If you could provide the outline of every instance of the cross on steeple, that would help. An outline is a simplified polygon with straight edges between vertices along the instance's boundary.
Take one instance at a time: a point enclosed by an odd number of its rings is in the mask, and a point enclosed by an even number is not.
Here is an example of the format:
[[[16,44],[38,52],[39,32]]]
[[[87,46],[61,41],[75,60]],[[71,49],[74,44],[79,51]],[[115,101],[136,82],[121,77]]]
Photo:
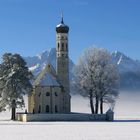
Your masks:
[[[61,23],[64,24],[63,16],[63,12],[61,10]]]

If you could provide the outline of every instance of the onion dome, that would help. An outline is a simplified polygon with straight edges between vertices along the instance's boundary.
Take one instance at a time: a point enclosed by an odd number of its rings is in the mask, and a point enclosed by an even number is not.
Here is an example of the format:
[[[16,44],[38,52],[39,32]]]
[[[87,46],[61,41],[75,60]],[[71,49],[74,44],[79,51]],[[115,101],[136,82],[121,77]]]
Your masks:
[[[63,17],[62,18],[61,23],[56,26],[56,32],[59,33],[68,33],[69,31],[69,27],[68,26],[64,24]]]

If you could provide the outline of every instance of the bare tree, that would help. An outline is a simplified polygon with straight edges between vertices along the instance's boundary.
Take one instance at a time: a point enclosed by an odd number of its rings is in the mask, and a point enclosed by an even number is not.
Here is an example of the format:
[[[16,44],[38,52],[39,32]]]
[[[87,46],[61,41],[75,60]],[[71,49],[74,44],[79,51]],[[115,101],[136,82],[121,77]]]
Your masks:
[[[101,115],[103,112],[103,103],[115,102],[116,97],[118,96],[118,87],[119,75],[117,69],[117,68],[113,63],[111,59],[111,57],[109,53],[106,49],[100,48],[90,48],[86,50],[80,58],[77,65],[75,69],[75,84],[78,92],[84,96],[88,97],[90,99],[90,103],[91,111],[93,114],[98,114],[99,107],[100,105],[100,109]]]

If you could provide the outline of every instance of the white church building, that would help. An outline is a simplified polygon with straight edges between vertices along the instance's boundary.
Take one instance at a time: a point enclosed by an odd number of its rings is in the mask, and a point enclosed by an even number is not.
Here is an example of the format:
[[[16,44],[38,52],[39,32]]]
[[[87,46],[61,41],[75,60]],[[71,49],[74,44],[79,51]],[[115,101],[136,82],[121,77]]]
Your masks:
[[[68,40],[68,36],[69,28],[68,26],[64,24],[63,17],[62,18],[61,23],[56,26],[56,57],[57,55],[56,60],[56,71],[51,64],[48,64],[44,70],[40,72],[40,73],[35,80],[33,84],[33,92],[29,95],[28,100],[28,112],[31,113],[45,113],[49,114],[60,113],[58,114],[65,113],[70,113],[71,108],[70,105],[70,97],[71,99],[69,92],[70,94],[69,75],[69,57]]]

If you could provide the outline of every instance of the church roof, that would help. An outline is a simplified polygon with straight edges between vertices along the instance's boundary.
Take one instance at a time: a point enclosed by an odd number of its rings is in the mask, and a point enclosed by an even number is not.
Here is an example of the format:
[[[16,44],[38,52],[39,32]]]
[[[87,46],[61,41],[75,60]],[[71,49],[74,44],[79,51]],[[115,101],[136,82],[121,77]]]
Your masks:
[[[55,74],[51,72],[54,71],[53,66],[49,64],[49,66],[48,64],[42,72],[40,72],[40,73],[37,77],[33,84],[35,86],[60,86],[60,85],[57,79],[56,75],[53,75]]]

